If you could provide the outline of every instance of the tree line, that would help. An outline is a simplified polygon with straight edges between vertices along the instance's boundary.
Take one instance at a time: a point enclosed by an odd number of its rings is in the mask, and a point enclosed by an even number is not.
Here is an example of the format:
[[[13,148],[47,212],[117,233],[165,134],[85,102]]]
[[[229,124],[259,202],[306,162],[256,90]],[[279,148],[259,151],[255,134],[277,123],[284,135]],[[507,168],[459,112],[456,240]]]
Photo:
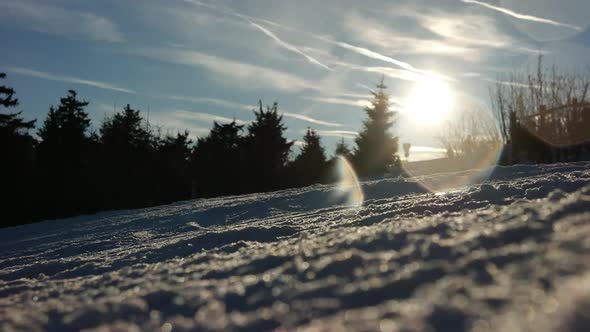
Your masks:
[[[526,162],[545,163],[582,160],[590,158],[590,106],[588,99],[590,88],[590,71],[585,74],[563,72],[555,65],[549,67],[543,66],[543,56],[539,55],[535,72],[526,75],[514,73],[506,80],[499,82],[490,92],[494,114],[498,121],[502,140],[506,147],[500,159],[500,163],[507,164]]]
[[[21,111],[11,111],[20,105],[13,88],[0,84],[0,172],[3,215],[1,226],[11,226],[40,220],[66,217],[112,209],[136,208],[169,203],[192,198],[222,196],[271,191],[334,181],[331,171],[335,159],[328,158],[320,136],[314,129],[308,128],[304,136],[300,150],[295,158],[289,158],[295,143],[285,137],[286,128],[276,102],[266,107],[260,102],[253,121],[247,125],[214,122],[209,134],[193,141],[187,131],[163,135],[142,116],[141,112],[130,105],[106,118],[100,125],[98,131],[93,131],[87,108],[89,102],[80,98],[75,90],[69,90],[56,106],[51,106],[46,117],[34,135],[30,133],[37,127],[36,120],[24,120]],[[351,161],[360,176],[369,176],[379,174],[398,167],[397,140],[391,133],[396,114],[389,110],[389,99],[382,81],[377,87],[371,106],[364,108],[367,115],[362,130],[355,140],[355,147],[351,148],[342,140],[336,147],[335,156],[343,156]],[[0,79],[6,78],[6,74],[0,72]]]

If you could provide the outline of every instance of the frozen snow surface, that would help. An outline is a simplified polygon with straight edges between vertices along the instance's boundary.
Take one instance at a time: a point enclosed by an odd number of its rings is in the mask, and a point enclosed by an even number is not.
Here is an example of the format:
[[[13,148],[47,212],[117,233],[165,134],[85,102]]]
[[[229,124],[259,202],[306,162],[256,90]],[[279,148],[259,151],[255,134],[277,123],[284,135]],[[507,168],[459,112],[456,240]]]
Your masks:
[[[136,331],[317,330],[426,331],[590,331],[590,162],[539,166],[495,167],[487,182],[440,193],[428,193],[418,182],[399,179],[371,180],[361,184],[366,198],[361,208],[346,207],[337,187],[321,186],[245,196],[189,201],[147,209],[109,212],[0,230],[0,331]],[[437,176],[421,180],[437,182]]]

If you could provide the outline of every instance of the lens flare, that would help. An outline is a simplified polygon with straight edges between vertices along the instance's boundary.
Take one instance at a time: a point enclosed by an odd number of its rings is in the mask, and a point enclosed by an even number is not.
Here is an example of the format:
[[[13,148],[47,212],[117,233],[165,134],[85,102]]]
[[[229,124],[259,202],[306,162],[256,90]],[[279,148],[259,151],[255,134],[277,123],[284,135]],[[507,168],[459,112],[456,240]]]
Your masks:
[[[440,141],[447,151],[447,156],[439,159],[401,163],[406,174],[420,182],[424,188],[431,192],[444,192],[454,189],[477,184],[488,179],[502,152],[503,146],[499,129],[495,120],[487,109],[468,109],[456,114],[449,122],[448,127],[443,130],[440,136]]]
[[[337,156],[335,164],[334,171],[337,180],[336,183],[336,190],[333,194],[335,199],[347,206],[354,207],[361,207],[364,201],[364,195],[355,172],[348,160],[342,156]]]
[[[498,143],[490,146],[473,155],[463,157],[449,158],[409,163],[404,164],[404,170],[410,177],[414,177],[424,188],[431,192],[435,193],[446,192],[453,189],[474,185],[481,183],[488,179],[493,169],[497,162],[502,150],[502,145]]]

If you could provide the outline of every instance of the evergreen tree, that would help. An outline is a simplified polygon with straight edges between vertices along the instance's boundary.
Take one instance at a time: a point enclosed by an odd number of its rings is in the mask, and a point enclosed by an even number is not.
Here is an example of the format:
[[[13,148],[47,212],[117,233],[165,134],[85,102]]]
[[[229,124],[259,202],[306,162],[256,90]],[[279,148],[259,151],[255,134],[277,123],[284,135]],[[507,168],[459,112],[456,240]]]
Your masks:
[[[56,108],[51,105],[48,115],[38,133],[41,140],[39,147],[39,156],[42,163],[51,168],[72,168],[81,167],[86,160],[84,155],[88,147],[90,139],[88,130],[90,125],[90,120],[87,112],[83,109],[90,103],[77,99],[77,93],[73,90],[68,90],[68,96],[60,99],[60,105]]]
[[[189,137],[189,132],[186,131],[175,136],[168,135],[162,140],[158,148],[158,164],[159,194],[161,202],[173,202],[190,198],[190,180],[189,163],[191,151],[190,146],[192,142]]]
[[[278,105],[276,102],[271,106],[267,106],[265,111],[260,100],[259,105],[259,111],[254,111],[255,119],[248,127],[248,134],[246,140],[246,159],[251,190],[256,192],[276,190],[284,187],[287,181],[286,177],[286,165],[291,147],[294,142],[290,142],[283,136],[286,129],[282,121],[282,116],[278,114]]]
[[[14,225],[25,221],[29,221],[32,216],[32,191],[30,187],[33,182],[33,150],[35,141],[28,131],[35,127],[35,120],[26,121],[20,116],[22,112],[8,112],[9,108],[18,106],[18,99],[13,98],[15,92],[13,88],[2,85],[0,89],[0,131],[0,180],[3,184],[0,188],[0,199],[5,207],[3,221],[0,226]],[[0,79],[4,79],[7,75],[0,72]]]
[[[357,173],[362,176],[378,175],[386,172],[389,167],[396,166],[400,162],[396,155],[398,148],[398,138],[392,136],[390,131],[395,122],[396,113],[390,110],[389,96],[385,92],[386,87],[382,80],[377,86],[377,91],[373,93],[373,99],[370,106],[365,108],[368,117],[364,122],[364,128],[355,140],[356,145],[353,160]]]
[[[347,160],[351,160],[353,154],[351,150],[344,140],[344,138],[341,138],[341,141],[336,145],[335,152],[334,151],[335,156],[341,156],[347,159]]]
[[[328,164],[324,149],[321,144],[320,136],[312,129],[308,128],[303,138],[304,142],[300,153],[295,160],[293,164],[295,172],[295,178],[297,182],[297,185],[308,185],[324,181]]]
[[[193,196],[202,197],[236,194],[240,194],[249,191],[244,186],[244,179],[242,167],[244,138],[241,134],[243,130],[243,125],[239,125],[234,121],[227,124],[221,124],[214,122],[212,129],[207,137],[198,139],[192,154],[192,162],[193,178],[195,182],[193,185]]]
[[[2,85],[0,88],[0,105],[5,113],[0,113],[0,144],[2,155],[7,155],[9,147],[11,153],[17,151],[22,152],[29,149],[18,145],[23,143],[32,146],[33,139],[28,132],[35,127],[36,120],[25,121],[21,116],[22,112],[8,112],[8,109],[19,105],[18,99],[13,98],[15,92],[13,88]],[[0,79],[6,78],[6,73],[0,73]],[[5,158],[5,160],[10,160],[13,158]]]
[[[90,199],[84,195],[89,189],[91,175],[89,171],[89,148],[93,141],[88,131],[90,124],[90,120],[84,108],[88,105],[88,101],[78,100],[75,90],[69,90],[67,96],[60,99],[60,104],[56,107],[51,106],[48,115],[38,133],[41,141],[38,147],[38,157],[42,187],[42,202],[45,208],[46,217],[55,217],[88,211]]]
[[[104,198],[110,207],[135,207],[148,205],[156,202],[155,196],[157,192],[155,182],[156,171],[155,154],[158,142],[148,123],[143,120],[139,110],[133,110],[128,103],[124,108],[122,112],[118,112],[104,121],[100,129],[102,145],[103,145],[104,179],[103,183],[107,186],[103,189]]]
[[[139,110],[133,110],[128,103],[122,111],[115,114],[104,121],[100,130],[102,142],[109,153],[119,158],[136,152],[142,150],[150,150],[153,148],[152,144],[154,140],[153,134],[149,128],[149,125],[145,124]]]

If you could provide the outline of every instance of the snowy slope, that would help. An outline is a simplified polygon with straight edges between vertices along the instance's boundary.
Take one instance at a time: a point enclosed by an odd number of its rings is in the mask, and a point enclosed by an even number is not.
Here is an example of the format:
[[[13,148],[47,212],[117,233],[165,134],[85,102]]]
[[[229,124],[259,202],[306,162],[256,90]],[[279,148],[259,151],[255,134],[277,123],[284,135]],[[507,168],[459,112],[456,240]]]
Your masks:
[[[335,186],[320,186],[272,193],[182,202],[154,208],[103,213],[0,230],[0,331],[154,330],[161,331],[210,330],[267,330],[271,329],[421,331],[582,331],[590,325],[590,162],[541,166],[519,166],[494,168],[487,183],[436,194],[429,193],[417,182],[392,178],[363,182],[365,201],[361,208],[349,208]],[[425,183],[435,183],[448,174],[419,179]]]

